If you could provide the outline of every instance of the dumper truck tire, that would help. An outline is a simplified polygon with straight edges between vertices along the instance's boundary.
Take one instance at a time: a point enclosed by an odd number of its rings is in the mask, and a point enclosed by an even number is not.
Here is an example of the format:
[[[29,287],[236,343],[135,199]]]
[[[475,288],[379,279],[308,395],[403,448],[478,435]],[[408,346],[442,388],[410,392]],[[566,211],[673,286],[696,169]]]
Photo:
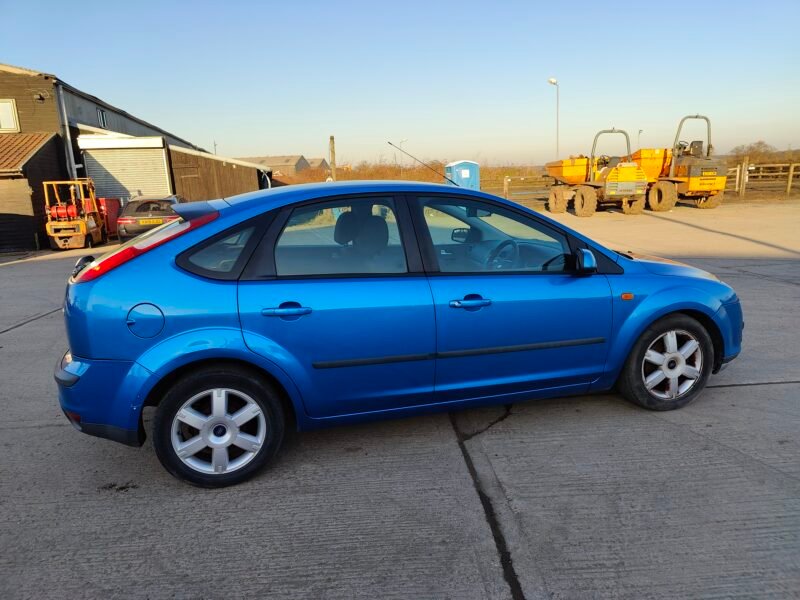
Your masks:
[[[589,186],[580,186],[576,189],[573,203],[575,215],[581,217],[590,217],[596,212],[597,206],[597,193],[595,189]]]
[[[647,196],[649,208],[655,212],[663,212],[671,210],[677,204],[677,188],[674,183],[667,181],[658,181],[650,189]]]
[[[719,192],[718,194],[697,199],[696,204],[697,208],[706,209],[711,209],[719,207],[722,203],[723,197],[723,192]]]
[[[627,198],[622,199],[622,210],[625,215],[636,215],[640,214],[644,211],[646,200],[644,195]]]
[[[548,211],[552,213],[565,213],[567,206],[567,202],[563,188],[558,187],[554,187],[550,189],[547,207]]]

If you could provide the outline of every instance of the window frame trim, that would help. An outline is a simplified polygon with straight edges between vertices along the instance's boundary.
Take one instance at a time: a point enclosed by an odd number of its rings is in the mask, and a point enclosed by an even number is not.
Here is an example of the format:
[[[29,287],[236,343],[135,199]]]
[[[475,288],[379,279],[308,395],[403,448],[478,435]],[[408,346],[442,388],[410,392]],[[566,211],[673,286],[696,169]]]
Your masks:
[[[12,110],[12,116],[14,123],[14,128],[8,128],[0,127],[0,133],[20,133],[21,129],[19,120],[19,116],[16,104],[16,100],[13,98],[0,98],[0,102],[6,102],[10,103]]]
[[[273,281],[344,279],[376,279],[406,277],[417,277],[424,273],[419,244],[414,231],[406,194],[392,191],[387,193],[375,192],[333,195],[313,198],[288,204],[277,209],[278,213],[261,239],[240,277],[240,281]],[[402,273],[350,273],[287,275],[278,275],[275,254],[277,244],[294,210],[317,204],[334,204],[338,202],[351,201],[370,198],[379,199],[391,198],[393,202],[402,246],[406,260],[407,271]],[[253,272],[256,266],[267,267],[267,271],[259,275]],[[263,251],[262,259],[256,257]]]

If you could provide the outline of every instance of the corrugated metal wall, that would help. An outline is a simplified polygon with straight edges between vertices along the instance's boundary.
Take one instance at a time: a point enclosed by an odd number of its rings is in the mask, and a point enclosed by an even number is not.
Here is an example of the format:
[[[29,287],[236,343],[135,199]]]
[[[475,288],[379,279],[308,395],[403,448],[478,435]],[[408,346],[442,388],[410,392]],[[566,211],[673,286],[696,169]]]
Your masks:
[[[170,175],[167,169],[165,148],[114,148],[112,149],[83,149],[83,158],[88,174],[94,180],[97,196],[104,197],[130,198],[139,195],[160,197],[172,194]]]
[[[228,162],[223,159],[207,156],[200,156],[182,151],[178,148],[170,147],[169,153],[176,194],[190,201],[208,200],[227,197],[259,189],[259,169],[253,168]]]

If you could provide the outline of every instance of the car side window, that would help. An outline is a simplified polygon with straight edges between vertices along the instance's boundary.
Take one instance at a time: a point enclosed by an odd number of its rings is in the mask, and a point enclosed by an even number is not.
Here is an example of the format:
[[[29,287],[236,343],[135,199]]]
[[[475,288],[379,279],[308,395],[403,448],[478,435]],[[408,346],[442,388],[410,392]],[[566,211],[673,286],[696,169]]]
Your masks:
[[[408,269],[396,217],[393,198],[361,198],[326,202],[299,207],[294,209],[277,240],[274,253],[277,277],[406,273]]]
[[[217,274],[223,274],[232,272],[247,244],[254,232],[256,227],[252,225],[220,239],[194,252],[188,256],[188,262],[199,270]]]
[[[489,272],[556,273],[572,270],[572,253],[565,235],[554,229],[494,204],[462,198],[432,197],[419,197],[419,201],[440,271],[446,273],[485,273]]]

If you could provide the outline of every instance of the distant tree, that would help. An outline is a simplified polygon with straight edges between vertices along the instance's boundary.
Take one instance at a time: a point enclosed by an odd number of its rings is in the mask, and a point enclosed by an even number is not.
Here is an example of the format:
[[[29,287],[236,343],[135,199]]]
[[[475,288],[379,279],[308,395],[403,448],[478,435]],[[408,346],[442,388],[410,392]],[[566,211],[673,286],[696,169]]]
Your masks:
[[[753,143],[740,145],[732,149],[730,154],[735,157],[737,162],[741,161],[745,156],[749,156],[750,163],[762,162],[773,157],[777,151],[775,147],[762,140]]]

